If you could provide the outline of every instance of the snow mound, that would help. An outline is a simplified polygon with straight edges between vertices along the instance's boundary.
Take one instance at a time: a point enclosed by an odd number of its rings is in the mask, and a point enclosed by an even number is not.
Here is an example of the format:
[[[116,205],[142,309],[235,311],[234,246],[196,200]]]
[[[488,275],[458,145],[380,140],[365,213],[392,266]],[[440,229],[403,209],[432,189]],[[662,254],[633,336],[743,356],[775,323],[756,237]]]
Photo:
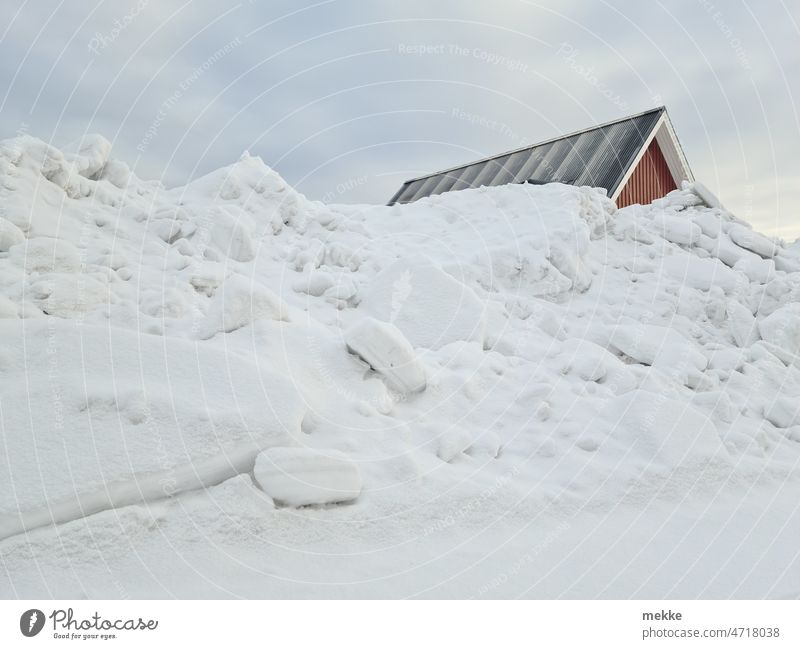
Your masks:
[[[359,495],[362,488],[358,467],[343,454],[332,450],[323,452],[305,448],[295,448],[275,447],[258,454],[253,472],[258,485],[277,503],[297,507],[309,505],[322,505],[355,500]]]
[[[695,183],[648,204],[618,209],[601,190],[557,184],[501,186],[444,193],[403,206],[327,205],[306,199],[257,157],[246,154],[233,164],[173,189],[137,178],[101,137],[87,137],[66,152],[28,136],[0,142],[0,443],[9,461],[0,473],[0,535],[30,534],[3,542],[4,567],[15,583],[34,583],[39,563],[53,556],[61,562],[47,567],[49,596],[75,597],[64,564],[94,565],[93,538],[117,549],[130,534],[141,540],[136,552],[157,552],[157,534],[183,554],[195,547],[198,529],[258,574],[279,574],[278,584],[316,583],[314,569],[335,572],[350,555],[365,563],[363,584],[384,584],[375,575],[402,574],[409,594],[427,591],[420,572],[404,570],[409,554],[439,552],[431,583],[447,584],[463,554],[464,531],[495,548],[509,565],[565,521],[577,546],[602,515],[618,530],[617,507],[626,506],[634,519],[652,504],[655,515],[693,501],[701,512],[720,495],[765,478],[795,485],[800,458],[800,246],[759,234]],[[223,578],[204,554],[186,583],[216,583]],[[272,502],[298,507],[356,500],[353,507],[287,511]],[[271,587],[238,572],[249,594],[274,595]],[[150,507],[167,522],[155,532],[141,521]],[[293,553],[265,556],[264,541]],[[664,555],[674,539],[657,535]],[[632,542],[652,541],[651,526]],[[550,522],[530,526],[545,511]],[[31,530],[55,523],[59,530]],[[20,595],[6,585],[1,594]]]
[[[1,320],[4,442],[13,463],[13,470],[0,472],[0,513],[26,510],[78,494],[102,491],[105,483],[118,482],[207,460],[239,444],[284,445],[300,434],[300,424],[307,409],[296,389],[281,373],[213,345],[197,346],[190,340],[171,339],[166,347],[163,337],[51,317],[32,320]],[[15,430],[27,431],[26,435],[14,435]]]

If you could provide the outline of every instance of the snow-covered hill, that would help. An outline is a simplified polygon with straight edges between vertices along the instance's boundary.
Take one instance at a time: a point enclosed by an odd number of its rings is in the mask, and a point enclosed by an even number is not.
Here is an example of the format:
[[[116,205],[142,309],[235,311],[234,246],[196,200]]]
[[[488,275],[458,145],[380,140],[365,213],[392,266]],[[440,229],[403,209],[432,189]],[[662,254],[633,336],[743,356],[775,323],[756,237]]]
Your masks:
[[[795,566],[800,472],[800,247],[763,236],[713,202],[702,188],[685,187],[652,204],[619,210],[598,190],[559,185],[486,188],[445,194],[402,207],[324,205],[299,195],[259,159],[246,154],[236,163],[175,190],[135,178],[103,138],[93,135],[68,155],[28,136],[0,142],[0,539],[2,596],[478,596],[783,595],[800,592],[800,564]]]

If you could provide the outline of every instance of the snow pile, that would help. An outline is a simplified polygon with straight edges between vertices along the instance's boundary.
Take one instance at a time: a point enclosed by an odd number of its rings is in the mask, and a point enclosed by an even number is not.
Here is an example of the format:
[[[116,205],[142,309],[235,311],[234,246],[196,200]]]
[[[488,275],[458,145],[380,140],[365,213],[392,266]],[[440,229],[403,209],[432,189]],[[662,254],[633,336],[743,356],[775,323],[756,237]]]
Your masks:
[[[704,188],[687,186],[650,205],[619,210],[598,190],[560,185],[520,185],[446,193],[402,207],[324,205],[299,195],[259,159],[249,156],[178,189],[140,180],[111,156],[108,141],[93,135],[69,155],[28,136],[0,142],[0,423],[7,460],[0,469],[0,537],[14,593],[40,594],[32,568],[69,552],[88,565],[96,548],[135,544],[137,556],[172,567],[172,549],[197,562],[174,586],[196,596],[206,573],[233,589],[214,558],[197,549],[196,535],[281,583],[318,583],[320,574],[345,583],[386,584],[385,595],[417,592],[449,580],[473,553],[498,549],[508,565],[541,541],[540,530],[582,543],[594,515],[627,507],[633,517],[691,499],[701,504],[744,485],[766,489],[775,478],[796,484],[800,442],[800,247],[761,235],[724,209]],[[234,571],[240,593],[261,595],[293,592]],[[436,570],[402,580],[409,556],[444,555]],[[72,596],[68,574],[53,563],[46,592]],[[492,597],[491,576],[476,568],[468,588]],[[532,558],[506,581],[528,584],[538,559]],[[274,560],[263,544],[300,550]],[[481,550],[457,551],[466,537],[482,539]],[[355,553],[365,563],[323,561]],[[92,592],[108,594],[100,572]],[[105,553],[102,565],[125,561]]]

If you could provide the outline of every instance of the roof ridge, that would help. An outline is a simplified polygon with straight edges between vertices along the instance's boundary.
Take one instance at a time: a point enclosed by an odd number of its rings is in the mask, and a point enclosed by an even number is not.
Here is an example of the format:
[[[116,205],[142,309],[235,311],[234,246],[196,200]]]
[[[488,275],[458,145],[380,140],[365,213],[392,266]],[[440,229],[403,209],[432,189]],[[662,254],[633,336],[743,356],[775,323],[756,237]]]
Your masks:
[[[666,112],[666,107],[664,105],[653,108],[631,115],[616,119],[611,120],[595,125],[531,144],[520,147],[458,165],[406,180],[401,187],[401,189],[411,183],[421,180],[444,174],[467,167],[486,162],[522,151],[533,149],[543,145],[562,140],[595,130],[607,127],[611,125],[635,119],[654,112]]]

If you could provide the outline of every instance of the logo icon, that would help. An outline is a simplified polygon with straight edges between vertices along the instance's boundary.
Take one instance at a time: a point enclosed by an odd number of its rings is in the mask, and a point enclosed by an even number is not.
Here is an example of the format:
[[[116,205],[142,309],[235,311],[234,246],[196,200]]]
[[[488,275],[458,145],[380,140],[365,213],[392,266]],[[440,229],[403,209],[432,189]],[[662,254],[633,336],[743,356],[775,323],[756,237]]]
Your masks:
[[[22,614],[20,618],[20,629],[23,635],[27,637],[32,637],[37,635],[42,629],[45,623],[45,615],[41,610],[35,609],[30,609]]]

